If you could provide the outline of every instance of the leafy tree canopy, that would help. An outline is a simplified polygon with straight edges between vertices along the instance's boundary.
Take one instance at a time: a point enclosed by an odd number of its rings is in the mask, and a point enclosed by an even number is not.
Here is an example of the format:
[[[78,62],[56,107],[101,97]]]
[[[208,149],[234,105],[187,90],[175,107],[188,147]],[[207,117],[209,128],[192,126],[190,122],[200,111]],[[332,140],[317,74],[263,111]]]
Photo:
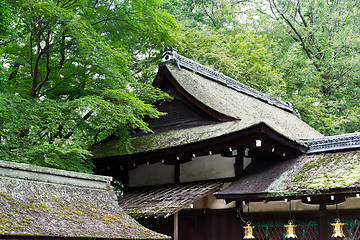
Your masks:
[[[172,7],[167,7],[185,27],[182,48],[182,53],[205,64],[210,65],[236,79],[260,90],[286,101],[293,101],[294,105],[301,113],[303,120],[326,135],[331,135],[359,131],[360,113],[360,89],[359,66],[360,28],[359,19],[360,1],[296,0],[292,1],[274,0],[265,1],[247,0],[242,1],[230,0],[171,0]],[[191,11],[180,14],[185,10],[185,6],[191,6]]]
[[[1,13],[7,15],[0,24],[0,31],[5,33],[0,40],[1,67],[0,104],[0,159],[27,163],[76,171],[92,172],[92,165],[88,158],[90,154],[86,149],[91,145],[111,134],[116,134],[125,137],[133,130],[151,131],[143,120],[145,116],[156,117],[162,115],[152,105],[155,101],[164,96],[146,83],[138,83],[130,66],[138,62],[151,51],[158,51],[173,42],[177,26],[172,16],[160,9],[161,1],[145,0],[106,1],[100,0],[17,0],[6,2],[0,2],[0,8],[9,10]]]
[[[113,0],[26,0],[0,1],[0,159],[21,162],[76,171],[91,172],[93,167],[90,161],[88,147],[112,134],[125,138],[134,130],[151,131],[143,120],[145,116],[158,117],[162,115],[151,105],[167,95],[149,85],[154,77],[159,59],[159,51],[166,46],[174,46],[185,56],[200,62],[261,91],[286,101],[292,101],[306,122],[326,135],[360,131],[360,80],[359,76],[360,22],[360,1],[326,0],[296,0],[292,1],[274,0],[265,1],[247,0]]]

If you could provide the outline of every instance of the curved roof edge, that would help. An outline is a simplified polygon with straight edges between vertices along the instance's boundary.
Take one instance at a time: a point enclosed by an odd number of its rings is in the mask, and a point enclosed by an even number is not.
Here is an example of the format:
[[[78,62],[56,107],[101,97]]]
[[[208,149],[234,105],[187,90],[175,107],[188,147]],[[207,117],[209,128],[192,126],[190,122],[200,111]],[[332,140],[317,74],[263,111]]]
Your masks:
[[[173,64],[179,69],[183,67],[199,74],[208,78],[213,81],[217,82],[237,91],[243,93],[277,107],[286,111],[290,112],[300,119],[300,115],[298,111],[294,109],[291,102],[284,102],[282,101],[267,95],[259,91],[237,81],[217,71],[207,67],[183,56],[177,53],[176,49],[172,48],[165,48],[165,50],[161,51],[162,55],[162,62],[158,65],[162,66],[166,64]]]

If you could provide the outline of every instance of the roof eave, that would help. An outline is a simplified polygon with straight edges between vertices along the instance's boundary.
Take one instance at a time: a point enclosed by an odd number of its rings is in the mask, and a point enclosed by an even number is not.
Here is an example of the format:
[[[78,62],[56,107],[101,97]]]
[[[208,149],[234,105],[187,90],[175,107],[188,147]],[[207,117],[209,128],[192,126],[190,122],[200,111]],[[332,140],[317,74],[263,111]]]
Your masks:
[[[301,200],[306,203],[311,204],[317,204],[321,202],[329,204],[335,204],[337,200],[341,198],[352,197],[359,197],[360,189],[356,187],[348,187],[346,188],[339,188],[316,190],[305,190],[293,192],[270,192],[248,193],[227,193],[223,194],[219,193],[215,193],[214,196],[218,199],[223,199],[228,203],[233,201],[256,202],[283,201],[284,199],[291,200]]]
[[[249,146],[257,139],[262,136],[265,136],[273,141],[275,141],[281,145],[284,151],[288,151],[290,150],[298,154],[307,152],[308,147],[284,136],[278,133],[274,130],[266,125],[265,123],[261,122],[261,123],[239,131],[217,137],[196,142],[172,147],[131,154],[119,155],[109,157],[92,159],[96,166],[111,166],[144,164],[148,162],[152,163],[161,161],[163,159],[169,159],[181,156],[191,156],[195,153],[207,153],[210,151],[214,152],[233,147],[235,141],[238,145]]]

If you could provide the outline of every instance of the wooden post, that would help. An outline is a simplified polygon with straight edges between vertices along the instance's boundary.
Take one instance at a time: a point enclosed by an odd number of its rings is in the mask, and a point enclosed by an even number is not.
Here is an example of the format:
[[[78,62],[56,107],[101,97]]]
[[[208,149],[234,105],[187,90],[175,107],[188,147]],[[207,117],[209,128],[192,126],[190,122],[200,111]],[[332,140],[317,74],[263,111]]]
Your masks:
[[[174,182],[175,184],[179,184],[180,182],[180,163],[179,165],[178,163],[174,165]]]
[[[326,204],[321,203],[320,205],[319,218],[319,239],[330,239],[329,236],[329,228],[328,223],[329,225],[328,218],[328,217],[326,213]]]
[[[174,222],[173,231],[174,231],[173,234],[173,240],[178,240],[178,212],[176,212],[173,216],[173,224]]]
[[[244,154],[244,150],[246,149],[240,148],[238,149],[237,150],[237,155],[235,157],[235,177],[239,177],[243,171],[244,162],[243,158]]]

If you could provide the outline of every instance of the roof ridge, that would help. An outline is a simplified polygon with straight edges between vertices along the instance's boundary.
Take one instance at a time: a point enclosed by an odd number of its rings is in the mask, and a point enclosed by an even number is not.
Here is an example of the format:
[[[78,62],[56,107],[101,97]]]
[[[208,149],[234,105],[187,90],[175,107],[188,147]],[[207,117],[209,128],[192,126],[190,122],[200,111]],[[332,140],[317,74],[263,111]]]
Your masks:
[[[215,70],[208,67],[183,56],[177,53],[177,50],[171,47],[169,48],[166,47],[164,51],[161,51],[162,57],[162,62],[158,65],[162,66],[170,63],[176,66],[179,70],[183,67],[206,77],[211,80],[224,85],[232,89],[263,101],[269,104],[292,113],[300,119],[300,115],[298,111],[293,108],[292,102],[285,102],[277,99],[259,91],[244,84]]]
[[[310,139],[301,138],[295,139],[305,144],[310,147],[307,153],[316,153],[329,151],[342,150],[357,148],[360,148],[360,132],[356,132],[354,133],[350,133],[338,135],[328,136],[323,137],[319,138],[308,138]]]
[[[98,189],[108,189],[112,180],[112,177],[89,174],[50,168],[37,166],[21,163],[4,161],[0,160],[0,177],[20,179],[40,182],[56,184],[69,185],[81,187],[93,188]]]

